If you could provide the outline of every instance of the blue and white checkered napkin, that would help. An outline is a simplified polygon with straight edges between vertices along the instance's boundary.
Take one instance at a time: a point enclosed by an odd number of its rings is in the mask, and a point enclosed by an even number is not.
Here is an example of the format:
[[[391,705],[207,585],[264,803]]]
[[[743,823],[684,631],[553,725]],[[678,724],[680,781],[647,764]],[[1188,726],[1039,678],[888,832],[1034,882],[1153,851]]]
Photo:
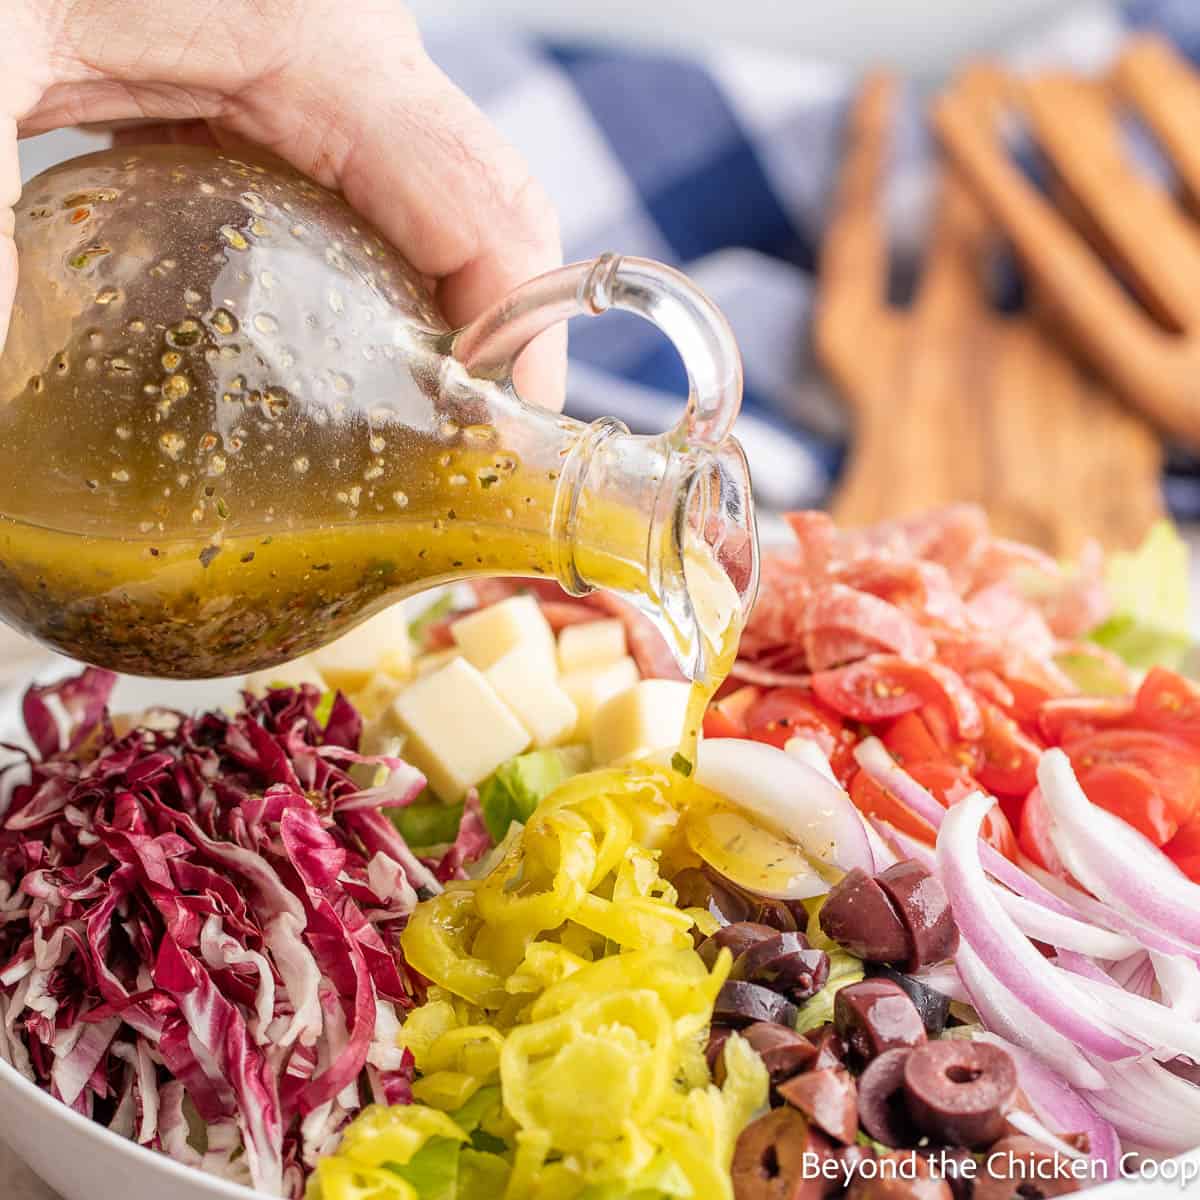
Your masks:
[[[747,393],[738,432],[749,453],[761,501],[772,509],[818,504],[827,496],[842,460],[846,427],[840,403],[813,364],[807,331],[825,204],[841,151],[841,124],[857,80],[843,69],[741,49],[678,58],[488,34],[430,38],[431,53],[525,154],[560,210],[568,262],[608,250],[657,258],[680,267],[708,291],[730,320],[743,351]],[[641,431],[665,428],[678,417],[686,382],[675,352],[650,325],[622,314],[572,325],[569,411],[586,419],[613,413]],[[1162,29],[1200,61],[1200,0],[1136,0],[1128,5],[1069,19],[1010,56],[1017,65],[1055,62],[1093,68],[1107,61],[1130,26]],[[899,124],[887,203],[899,261],[916,259],[926,204],[930,145],[913,95]],[[1179,518],[1200,518],[1200,462],[1173,453],[1166,481],[1167,500]]]

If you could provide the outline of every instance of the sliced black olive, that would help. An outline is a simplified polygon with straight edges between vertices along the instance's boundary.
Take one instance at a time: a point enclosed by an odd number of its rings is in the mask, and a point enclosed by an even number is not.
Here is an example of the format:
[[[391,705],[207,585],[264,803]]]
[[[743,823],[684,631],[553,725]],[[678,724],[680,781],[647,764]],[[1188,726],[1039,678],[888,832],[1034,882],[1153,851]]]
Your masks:
[[[758,1021],[742,1031],[742,1035],[761,1058],[767,1070],[772,1084],[777,1084],[810,1069],[817,1057],[817,1050],[810,1041],[784,1025]]]
[[[812,1065],[816,1069],[843,1065],[846,1057],[846,1045],[832,1024],[828,1023],[812,1030],[805,1035],[815,1047],[817,1055]]]
[[[948,1183],[954,1200],[973,1200],[974,1183],[979,1169],[975,1155],[965,1148],[937,1146],[918,1150],[929,1162],[934,1174]]]
[[[780,931],[796,931],[797,923],[791,909],[784,901],[758,896],[743,890],[707,866],[683,869],[671,881],[678,894],[678,905],[683,908],[702,908],[723,925],[746,922],[756,922]]]
[[[991,1144],[1003,1135],[1006,1116],[1017,1095],[1017,1074],[1011,1056],[1003,1049],[989,1043],[952,1039],[928,1043],[915,1049],[905,1065],[904,1086],[911,1118],[920,1130],[941,1143],[979,1149]]]
[[[845,1068],[833,1067],[799,1074],[778,1086],[779,1096],[836,1141],[845,1144],[855,1141],[858,1128],[857,1090],[853,1079]]]
[[[863,1129],[877,1142],[893,1148],[903,1148],[915,1145],[920,1136],[909,1115],[904,1088],[905,1065],[912,1051],[909,1047],[886,1051],[874,1059],[859,1077],[857,1086],[859,1117]]]
[[[988,1150],[976,1178],[972,1200],[1044,1200],[1080,1191],[1083,1183],[1073,1175],[1071,1160],[1027,1136],[1015,1136],[1001,1139]]]
[[[730,977],[759,983],[785,993],[798,1002],[808,999],[823,987],[829,976],[829,960],[826,952],[810,948],[804,935],[795,932],[776,934],[770,938],[759,940],[745,949],[735,960]]]
[[[727,1026],[712,1025],[706,1048],[706,1061],[711,1075],[718,1086],[724,1085],[725,1077],[725,1072],[723,1052],[726,1043],[733,1030]]]
[[[904,990],[920,1014],[927,1033],[931,1038],[936,1037],[942,1032],[949,1018],[951,1001],[949,997],[925,984],[922,980],[902,973],[885,964],[872,964],[868,972],[869,976],[888,979]]]
[[[777,935],[778,931],[772,927],[749,921],[739,921],[723,926],[702,942],[698,949],[700,956],[710,968],[716,960],[720,949],[728,948],[735,960],[754,944]]]
[[[793,1026],[797,1013],[796,1007],[782,995],[763,986],[743,981],[728,980],[722,985],[714,1005],[713,1020],[738,1028],[761,1021]]]
[[[888,1158],[908,1160],[893,1167],[881,1160],[877,1175],[861,1171],[853,1181],[847,1193],[847,1200],[953,1200],[950,1187],[946,1181],[937,1177],[923,1158],[911,1151]]]
[[[908,971],[951,957],[958,948],[958,930],[943,886],[925,867],[913,860],[898,863],[876,876],[876,881],[896,907],[908,935],[909,951],[906,964]]]
[[[699,868],[687,868],[675,876],[672,883],[678,894],[678,903],[681,908],[702,908],[723,925],[751,920],[758,908],[753,900],[740,890],[722,879]]]
[[[806,1168],[806,1155],[816,1154],[821,1161],[834,1156],[834,1148],[825,1136],[812,1126],[795,1110],[785,1106],[770,1111],[745,1127],[738,1138],[731,1166],[731,1174],[735,1200],[823,1200],[830,1188],[830,1182],[821,1172]]]
[[[899,1047],[914,1047],[927,1041],[924,1024],[910,998],[897,984],[885,979],[866,979],[839,989],[835,998],[834,1007],[835,1026],[844,1039],[852,1056],[861,1062],[867,1062],[885,1051]]]
[[[819,924],[825,935],[858,957],[868,961],[885,962],[902,962],[908,959],[910,952],[910,937],[900,916],[891,900],[876,880],[856,867],[846,875],[830,892],[820,909]]]

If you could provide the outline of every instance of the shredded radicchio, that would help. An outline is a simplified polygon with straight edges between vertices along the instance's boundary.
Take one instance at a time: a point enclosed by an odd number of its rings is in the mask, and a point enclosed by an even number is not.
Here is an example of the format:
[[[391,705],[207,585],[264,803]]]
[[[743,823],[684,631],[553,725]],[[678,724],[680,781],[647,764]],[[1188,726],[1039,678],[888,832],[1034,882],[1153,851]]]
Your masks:
[[[73,1109],[171,1157],[276,1195],[300,1198],[308,1172],[363,1102],[409,1103],[412,1061],[395,1043],[401,1012],[423,998],[423,982],[403,961],[397,938],[418,898],[460,872],[464,858],[486,851],[472,813],[449,862],[427,864],[413,855],[383,810],[411,803],[425,785],[421,773],[398,758],[360,756],[361,717],[339,693],[324,724],[315,716],[320,694],[310,686],[249,696],[235,715],[154,712],[140,727],[123,731],[107,712],[114,676],[90,668],[72,679],[27,691],[22,710],[29,737],[28,778],[10,783],[0,836],[0,1057]],[[366,790],[349,773],[355,764],[387,768]]]

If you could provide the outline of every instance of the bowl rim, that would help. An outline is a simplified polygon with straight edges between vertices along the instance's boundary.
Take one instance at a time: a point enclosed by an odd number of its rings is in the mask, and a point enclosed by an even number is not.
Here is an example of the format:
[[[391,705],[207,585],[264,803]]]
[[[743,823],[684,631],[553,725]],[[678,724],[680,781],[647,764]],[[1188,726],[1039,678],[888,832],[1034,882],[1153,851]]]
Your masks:
[[[77,1112],[24,1076],[9,1063],[0,1058],[0,1084],[12,1084],[25,1099],[53,1119],[62,1120],[84,1136],[93,1138],[117,1153],[127,1153],[135,1161],[158,1167],[179,1181],[197,1186],[203,1181],[215,1200],[263,1200],[265,1193],[211,1174],[199,1167],[182,1163],[165,1153],[142,1145]],[[14,1153],[25,1162],[39,1179],[45,1182],[40,1173],[19,1151],[14,1149]]]

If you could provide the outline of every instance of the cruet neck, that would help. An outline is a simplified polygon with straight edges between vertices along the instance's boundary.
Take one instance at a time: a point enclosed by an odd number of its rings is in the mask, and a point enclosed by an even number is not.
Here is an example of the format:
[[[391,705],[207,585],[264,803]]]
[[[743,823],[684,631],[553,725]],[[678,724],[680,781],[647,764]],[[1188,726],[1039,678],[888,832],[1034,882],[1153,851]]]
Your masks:
[[[565,590],[580,595],[602,587],[622,594],[660,630],[683,674],[690,679],[708,679],[731,628],[740,627],[754,601],[758,579],[757,541],[748,470],[742,446],[730,437],[714,448],[684,443],[674,434],[635,436],[620,421],[604,418],[584,428],[567,454],[553,505],[551,534],[556,553],[555,573]]]

